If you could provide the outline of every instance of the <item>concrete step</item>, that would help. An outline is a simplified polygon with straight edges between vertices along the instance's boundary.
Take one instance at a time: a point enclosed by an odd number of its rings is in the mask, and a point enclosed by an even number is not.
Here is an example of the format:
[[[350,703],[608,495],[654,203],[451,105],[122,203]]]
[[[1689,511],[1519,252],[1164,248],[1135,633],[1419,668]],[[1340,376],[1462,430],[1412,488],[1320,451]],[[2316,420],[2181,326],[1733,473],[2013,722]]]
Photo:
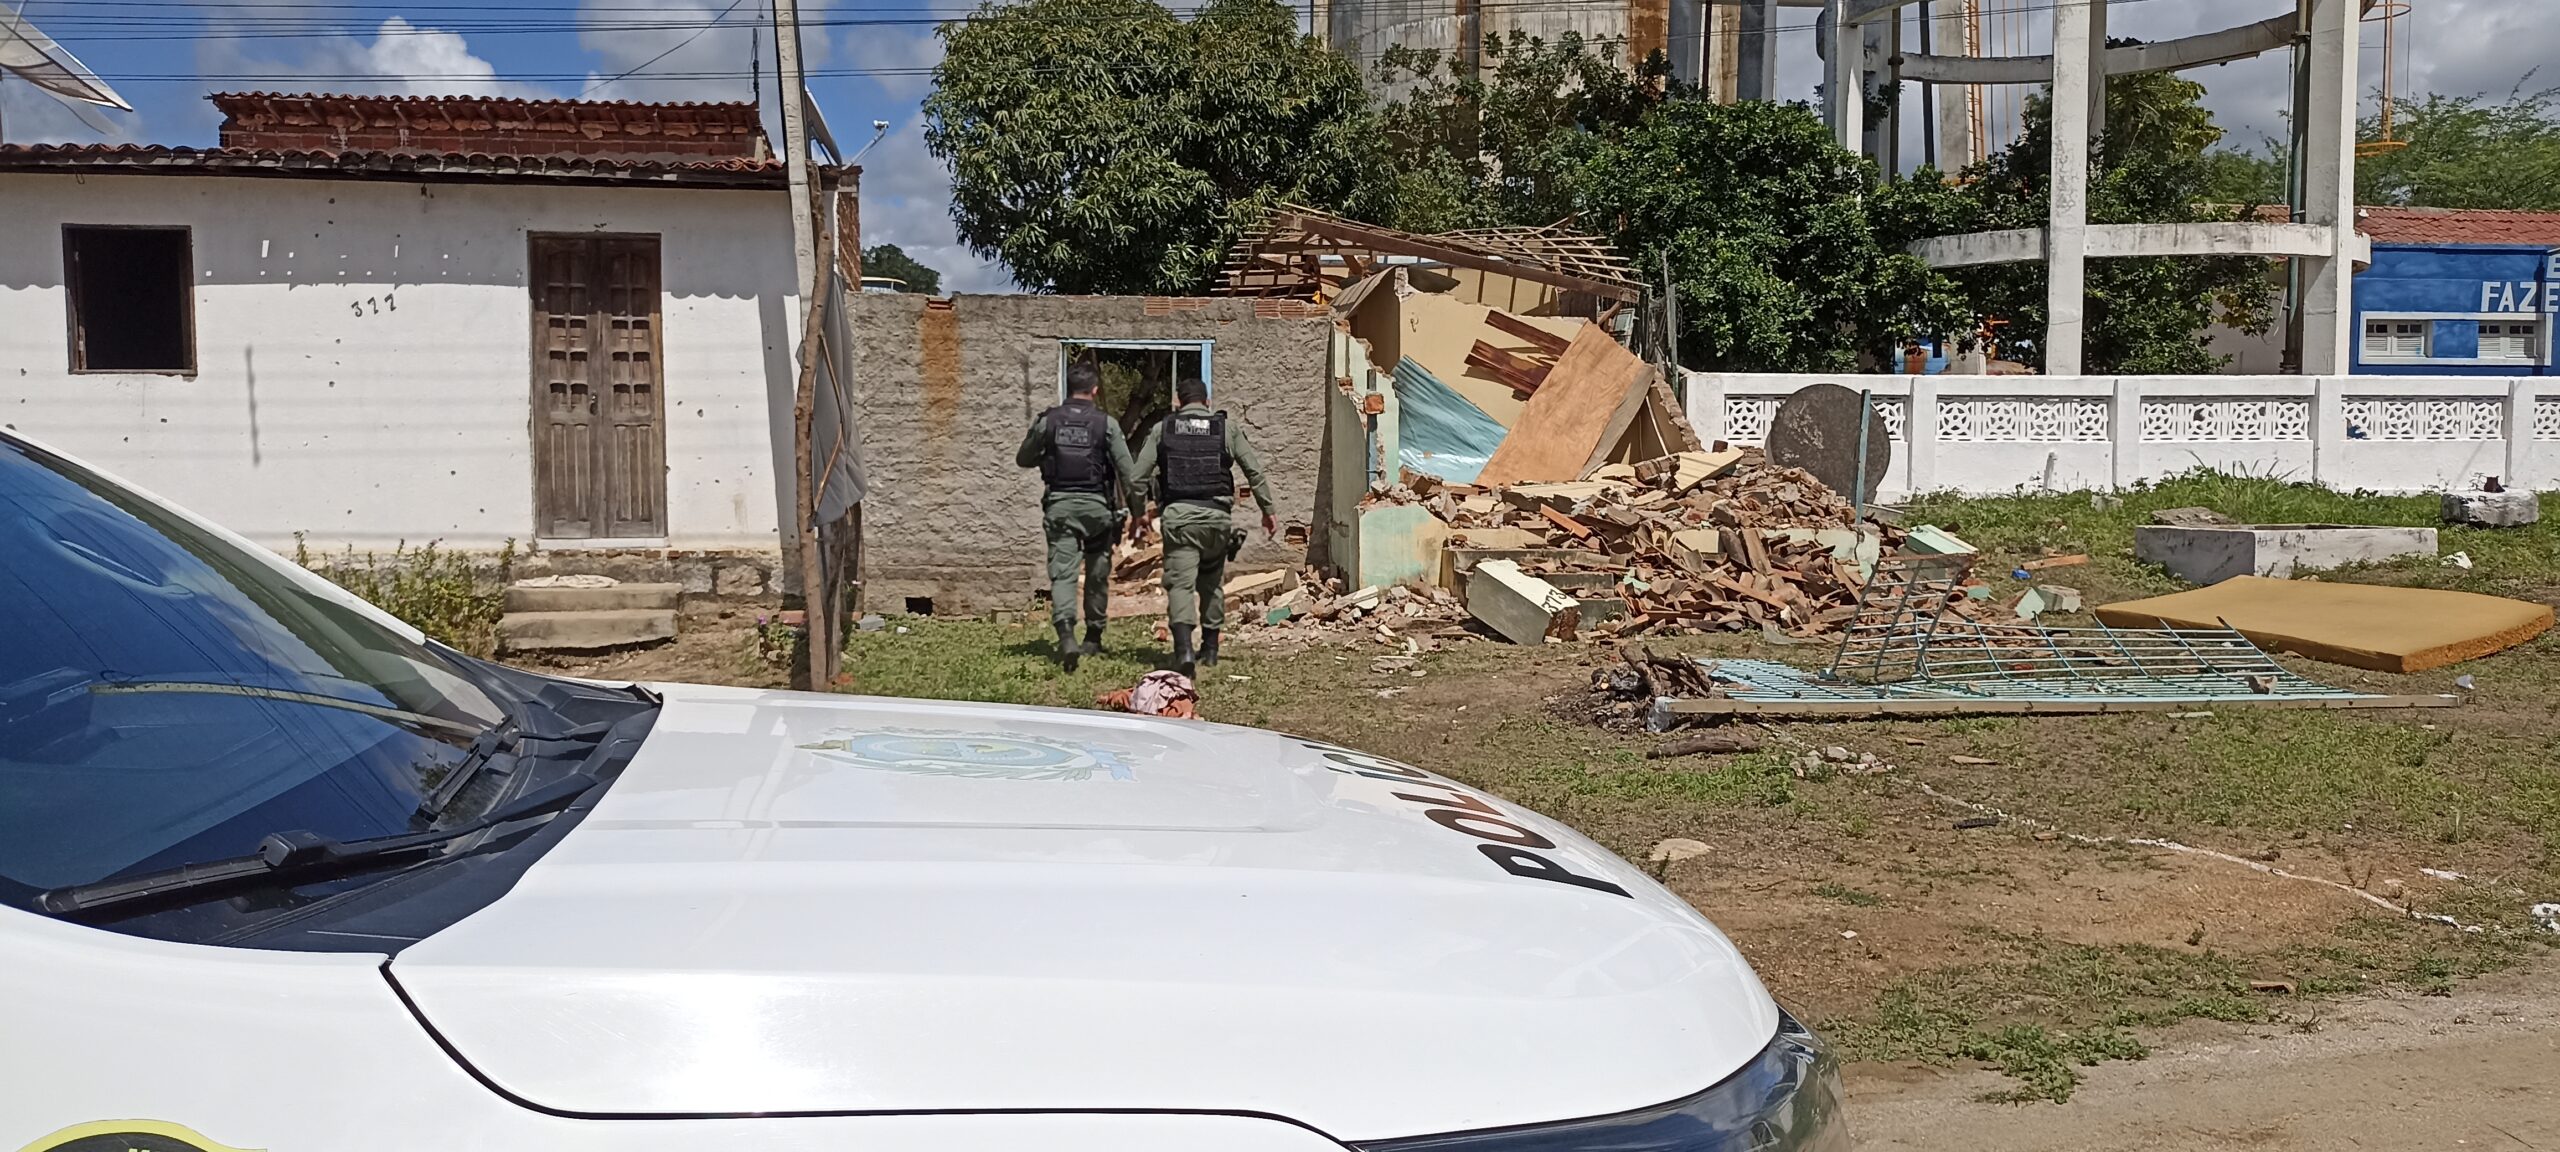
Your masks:
[[[604,587],[546,586],[515,585],[505,590],[505,609],[511,613],[534,613],[676,608],[682,595],[682,585],[674,583],[624,583]]]
[[[500,619],[498,629],[500,644],[507,651],[591,651],[673,639],[678,628],[675,610],[662,608],[630,608],[601,610],[510,612]]]

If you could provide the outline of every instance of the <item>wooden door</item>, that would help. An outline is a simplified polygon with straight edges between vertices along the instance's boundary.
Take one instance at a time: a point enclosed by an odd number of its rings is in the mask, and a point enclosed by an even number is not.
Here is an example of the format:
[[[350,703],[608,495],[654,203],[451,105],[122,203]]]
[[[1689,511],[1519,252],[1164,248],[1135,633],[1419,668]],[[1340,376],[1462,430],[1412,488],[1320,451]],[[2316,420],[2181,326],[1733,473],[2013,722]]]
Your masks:
[[[532,301],[535,346],[532,401],[536,486],[536,536],[543,539],[660,538],[666,533],[663,407],[659,369],[660,276],[658,239],[654,237],[535,236],[531,239]]]

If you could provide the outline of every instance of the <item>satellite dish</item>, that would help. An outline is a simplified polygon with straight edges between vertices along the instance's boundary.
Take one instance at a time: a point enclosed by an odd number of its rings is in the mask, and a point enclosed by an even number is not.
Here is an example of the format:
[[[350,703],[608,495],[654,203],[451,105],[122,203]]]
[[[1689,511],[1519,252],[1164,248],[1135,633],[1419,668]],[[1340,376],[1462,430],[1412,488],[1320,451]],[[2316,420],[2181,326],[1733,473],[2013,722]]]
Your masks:
[[[95,105],[131,112],[133,107],[65,50],[32,25],[23,14],[23,6],[14,13],[0,7],[0,74],[17,76],[62,101],[89,126],[101,132],[113,132],[115,127],[91,109]]]
[[[1835,492],[1855,500],[1871,503],[1891,463],[1891,446],[1886,420],[1870,404],[1862,410],[1861,394],[1836,384],[1816,383],[1794,393],[1777,408],[1766,436],[1764,449],[1773,464],[1803,469]],[[1862,413],[1867,424],[1864,442],[1865,458],[1861,467],[1859,423]],[[1863,492],[1857,491],[1861,475],[1865,482]]]

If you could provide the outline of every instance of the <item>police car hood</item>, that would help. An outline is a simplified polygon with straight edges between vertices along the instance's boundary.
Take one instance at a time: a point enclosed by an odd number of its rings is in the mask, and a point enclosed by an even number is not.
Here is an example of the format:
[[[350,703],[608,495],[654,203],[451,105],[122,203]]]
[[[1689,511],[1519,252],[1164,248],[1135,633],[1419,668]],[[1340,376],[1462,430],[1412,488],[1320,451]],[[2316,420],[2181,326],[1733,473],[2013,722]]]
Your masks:
[[[1578,834],[1488,794],[1341,749],[1250,729],[1112,714],[661,685],[667,703],[651,737],[592,812],[498,901],[395,956],[389,976],[454,1055],[496,1088],[545,1111],[614,1116],[1014,1109],[1200,1110],[1281,1115],[1342,1139],[1368,1139],[1596,1115],[1659,1103],[1705,1089],[1752,1057],[1773,1035],[1777,1009],[1730,942],[1678,899]]]

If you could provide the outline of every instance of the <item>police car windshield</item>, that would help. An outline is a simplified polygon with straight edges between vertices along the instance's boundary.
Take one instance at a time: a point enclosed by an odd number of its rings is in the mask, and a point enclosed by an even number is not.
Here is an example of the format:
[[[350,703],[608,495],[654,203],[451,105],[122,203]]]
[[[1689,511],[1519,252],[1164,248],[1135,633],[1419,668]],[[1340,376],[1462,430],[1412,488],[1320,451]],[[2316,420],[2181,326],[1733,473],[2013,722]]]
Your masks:
[[[259,836],[279,828],[306,829],[341,840],[406,831],[422,796],[463,757],[473,737],[504,720],[504,709],[431,650],[298,580],[233,542],[57,457],[0,435],[0,897],[255,850]]]

